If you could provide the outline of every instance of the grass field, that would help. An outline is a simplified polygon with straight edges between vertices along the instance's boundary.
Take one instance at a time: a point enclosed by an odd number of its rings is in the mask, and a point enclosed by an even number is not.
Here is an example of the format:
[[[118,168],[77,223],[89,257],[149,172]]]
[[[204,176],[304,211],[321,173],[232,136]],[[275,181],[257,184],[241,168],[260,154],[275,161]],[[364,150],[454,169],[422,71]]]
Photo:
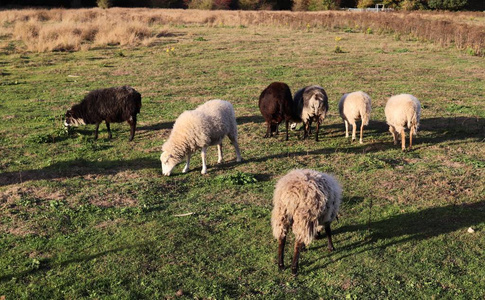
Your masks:
[[[103,47],[81,52],[0,53],[0,167],[0,297],[7,299],[150,299],[171,298],[358,299],[482,299],[485,295],[484,267],[485,231],[485,59],[406,37],[278,26],[187,25],[164,26],[165,33],[149,47]],[[301,254],[299,275],[293,278],[289,269],[279,273],[276,263],[277,242],[271,235],[270,216],[275,181],[293,168],[310,168],[334,174],[342,184],[344,192],[339,222],[333,222],[335,252],[326,252],[326,238],[314,242]],[[208,150],[208,175],[200,175],[200,155],[194,155],[189,174],[181,174],[183,165],[176,166],[171,177],[162,177],[159,159],[162,144],[167,138],[174,120],[181,112],[214,98],[226,99],[235,105],[243,163],[235,163],[235,154],[227,139],[224,144],[226,162],[218,167],[215,147]],[[302,139],[303,131],[292,131],[288,143],[283,136],[263,140],[265,128],[257,106],[259,94],[271,81],[285,81],[294,91],[308,84],[321,84],[329,94],[330,112],[321,131],[320,142]],[[141,92],[143,104],[134,141],[128,143],[129,125],[112,124],[113,140],[109,140],[103,123],[98,141],[93,141],[94,125],[77,128],[69,135],[62,128],[62,114],[92,89],[128,84]],[[404,152],[394,145],[385,123],[384,106],[389,96],[409,92],[422,101],[422,120],[413,151]],[[344,137],[344,126],[336,110],[341,93],[357,90],[366,91],[373,99],[372,121],[364,133],[364,144],[352,143]],[[285,260],[288,267],[293,240],[291,235]]]

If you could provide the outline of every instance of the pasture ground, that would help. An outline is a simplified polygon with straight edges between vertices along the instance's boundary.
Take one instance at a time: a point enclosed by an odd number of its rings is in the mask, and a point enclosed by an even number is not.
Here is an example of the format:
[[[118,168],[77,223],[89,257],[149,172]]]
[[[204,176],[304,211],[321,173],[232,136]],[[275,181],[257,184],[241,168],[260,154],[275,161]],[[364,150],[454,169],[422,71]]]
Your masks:
[[[109,47],[80,52],[1,54],[0,167],[0,295],[8,299],[41,299],[64,298],[154,299],[182,297],[188,298],[341,299],[423,298],[478,299],[484,298],[485,162],[485,108],[484,104],[485,60],[456,51],[396,36],[333,31],[315,28],[294,29],[268,26],[215,26],[180,25],[168,27],[169,32],[152,47],[127,48]],[[293,168],[310,168],[334,174],[343,185],[344,195],[339,221],[333,223],[335,252],[326,252],[326,238],[314,241],[301,255],[300,274],[293,278],[289,269],[279,273],[276,263],[277,244],[271,235],[270,220],[273,187],[278,178]],[[194,156],[190,173],[181,175],[182,165],[177,166],[171,177],[162,177],[159,159],[161,146],[168,137],[173,121],[182,112],[215,97],[228,100],[234,104],[238,120],[239,140],[244,162],[234,163],[235,154],[227,139],[224,144],[225,163],[216,167],[216,148],[208,150],[208,176],[200,175],[200,153]],[[302,140],[302,131],[291,132],[288,143],[283,136],[263,140],[265,129],[257,104],[259,93],[272,81],[287,82],[293,91],[308,84],[322,84],[330,97],[330,113],[324,124],[320,141]],[[113,140],[109,140],[103,123],[98,141],[93,140],[94,125],[82,127],[67,135],[61,127],[63,113],[73,104],[79,102],[90,89],[129,84],[142,93],[142,109],[134,142],[128,142],[129,125],[113,124]],[[385,124],[384,105],[389,96],[400,93],[413,93],[422,103],[422,120],[413,151],[403,152],[394,144]],[[337,103],[343,93],[357,90],[366,91],[373,99],[372,121],[364,133],[364,144],[352,143],[344,137],[344,126],[337,112]],[[289,266],[293,242],[291,235],[285,260]],[[176,217],[186,212],[193,215]]]

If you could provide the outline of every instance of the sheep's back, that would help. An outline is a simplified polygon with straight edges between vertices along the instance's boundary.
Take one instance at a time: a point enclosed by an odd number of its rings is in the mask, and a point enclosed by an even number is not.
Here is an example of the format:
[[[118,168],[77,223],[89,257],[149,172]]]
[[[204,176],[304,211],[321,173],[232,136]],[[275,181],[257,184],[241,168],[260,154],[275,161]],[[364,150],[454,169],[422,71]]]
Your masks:
[[[98,123],[104,120],[108,122],[121,122],[129,120],[131,116],[135,115],[140,112],[141,104],[141,96],[137,91],[132,88],[127,86],[102,89],[100,89],[89,92],[81,102],[80,104],[73,107],[73,109],[77,109],[79,114],[80,114],[86,123]]]
[[[293,101],[290,88],[287,84],[280,82],[272,82],[268,87],[264,89],[260,95],[259,100],[259,108],[261,113],[266,121],[275,121],[278,123],[285,119],[292,117],[292,103]]]
[[[341,195],[341,188],[337,181],[330,175],[312,170],[293,170],[279,180],[276,185],[274,194],[273,203],[272,221],[274,228],[273,232],[276,238],[279,233],[279,220],[293,220],[293,230],[298,239],[302,240],[307,244],[311,242],[315,233],[319,223],[330,222],[334,220],[340,207]]]
[[[420,115],[421,108],[419,100],[413,96],[408,94],[400,94],[390,98],[387,103],[385,109],[386,120],[388,125],[395,127],[398,132],[402,130],[405,127],[414,127],[415,131],[419,127]]]
[[[347,120],[351,122],[361,119],[363,120],[364,125],[368,125],[370,117],[371,109],[371,100],[370,96],[365,93],[361,91],[357,91],[359,92],[354,92],[343,95],[339,102],[339,113],[342,118]]]

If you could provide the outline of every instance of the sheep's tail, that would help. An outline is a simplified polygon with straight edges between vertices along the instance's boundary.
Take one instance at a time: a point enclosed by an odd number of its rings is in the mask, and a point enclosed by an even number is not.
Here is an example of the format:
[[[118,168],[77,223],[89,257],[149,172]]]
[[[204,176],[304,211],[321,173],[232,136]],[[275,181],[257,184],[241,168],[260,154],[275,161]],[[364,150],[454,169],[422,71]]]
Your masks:
[[[317,218],[313,218],[307,214],[309,213],[305,208],[296,212],[294,216],[294,225],[292,228],[295,236],[295,240],[299,242],[303,242],[305,245],[309,245],[314,239],[318,231],[318,227],[319,223]]]
[[[412,115],[411,118],[408,119],[407,126],[410,130],[412,128],[415,135],[417,134],[417,131],[419,126],[420,112],[419,110],[415,110]]]
[[[290,221],[287,213],[285,208],[284,210],[280,205],[275,205],[272,212],[271,223],[272,227],[273,235],[276,239],[278,239],[286,237]]]
[[[366,126],[369,124],[371,112],[371,101],[370,97],[367,99],[365,99],[369,101],[364,101],[364,107],[363,107],[361,112],[360,112],[362,120],[362,124]],[[366,97],[368,97],[367,95]]]

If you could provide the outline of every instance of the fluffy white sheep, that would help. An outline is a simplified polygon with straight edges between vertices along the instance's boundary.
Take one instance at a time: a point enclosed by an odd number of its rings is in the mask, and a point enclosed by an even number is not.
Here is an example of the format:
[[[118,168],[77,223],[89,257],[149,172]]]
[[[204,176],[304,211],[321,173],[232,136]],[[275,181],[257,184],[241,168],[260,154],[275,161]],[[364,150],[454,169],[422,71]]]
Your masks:
[[[330,224],[337,216],[341,202],[342,190],[337,180],[333,177],[327,174],[307,169],[297,169],[291,171],[279,180],[276,185],[274,193],[271,223],[274,237],[278,240],[279,244],[278,251],[278,263],[280,270],[284,269],[284,264],[283,259],[287,233],[291,225],[295,238],[294,254],[292,262],[292,274],[298,273],[298,261],[300,251],[303,245],[307,245],[311,243],[321,226],[324,225],[328,240],[328,248],[330,252],[334,250],[331,235]]]
[[[313,86],[308,86],[297,91],[294,96],[294,102],[297,107],[298,113],[300,118],[304,124],[304,140],[311,132],[311,125],[312,121],[317,121],[316,132],[316,136],[315,140],[318,141],[318,136],[320,124],[322,123],[325,118],[329,108],[328,103],[328,98],[326,93],[324,89],[320,86],[316,85],[311,85]],[[291,127],[294,128],[293,124]]]
[[[356,121],[361,119],[360,136],[359,144],[363,144],[363,127],[369,123],[371,111],[371,99],[369,95],[361,91],[356,92],[348,93],[343,95],[339,102],[338,109],[339,107],[339,113],[343,120],[345,124],[346,134],[346,138],[350,137],[349,136],[349,122],[352,126],[352,141],[356,140]]]
[[[222,140],[227,135],[235,148],[238,162],[242,161],[237,140],[237,126],[234,109],[231,103],[223,100],[211,100],[201,105],[195,109],[183,112],[176,120],[169,138],[162,146],[162,153],[160,157],[163,174],[169,176],[174,166],[186,158],[186,164],[182,172],[185,173],[189,170],[190,157],[196,150],[201,149],[202,165],[202,174],[207,174],[206,157],[206,151],[208,146],[217,145],[218,149],[218,163],[221,163],[223,159],[222,148]]]
[[[413,134],[416,134],[419,126],[421,110],[421,104],[417,98],[409,94],[399,94],[391,97],[387,102],[385,109],[386,121],[389,126],[389,130],[393,136],[394,144],[397,144],[398,135],[401,135],[402,145],[402,150],[406,150],[405,143],[405,135],[404,128],[407,127],[410,131],[409,135],[410,135],[409,149],[412,149],[412,138]]]

